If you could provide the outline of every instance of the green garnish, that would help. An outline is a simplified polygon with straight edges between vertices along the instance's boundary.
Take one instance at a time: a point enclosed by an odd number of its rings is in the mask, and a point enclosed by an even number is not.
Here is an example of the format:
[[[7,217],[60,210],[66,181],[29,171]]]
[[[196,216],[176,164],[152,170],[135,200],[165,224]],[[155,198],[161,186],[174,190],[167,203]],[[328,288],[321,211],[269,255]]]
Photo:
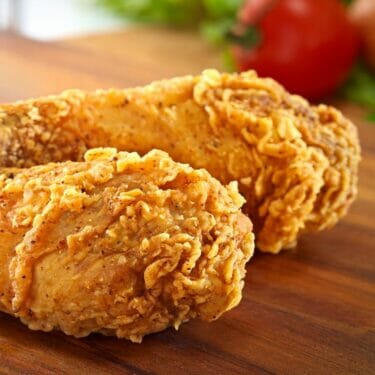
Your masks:
[[[375,76],[367,66],[362,62],[358,62],[353,68],[346,82],[342,88],[341,87],[341,92],[346,99],[367,107],[370,111],[368,118],[370,121],[375,122]]]
[[[118,15],[134,21],[139,22],[158,24],[165,24],[175,26],[193,26],[200,25],[202,21],[209,22],[217,20],[230,20],[234,21],[238,10],[242,4],[244,0],[95,0],[100,4],[106,7]]]
[[[233,31],[229,31],[227,35],[227,40],[233,43],[249,49],[249,48],[253,47],[261,42],[261,33],[254,27],[247,26],[245,29],[238,32]]]
[[[130,20],[138,22],[156,24],[165,24],[173,26],[192,26],[202,19],[204,12],[204,8],[201,0],[118,0],[95,0],[100,4],[106,7],[118,15]]]
[[[224,49],[222,53],[222,58],[223,64],[227,72],[234,72],[237,70],[235,60],[233,54],[229,48],[228,47]]]

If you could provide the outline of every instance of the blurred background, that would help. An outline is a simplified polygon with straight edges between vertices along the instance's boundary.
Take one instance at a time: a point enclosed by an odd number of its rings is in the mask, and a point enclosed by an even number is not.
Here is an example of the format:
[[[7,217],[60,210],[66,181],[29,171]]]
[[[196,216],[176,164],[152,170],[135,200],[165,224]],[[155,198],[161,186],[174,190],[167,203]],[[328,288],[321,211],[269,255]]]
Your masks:
[[[222,70],[239,71],[254,69],[262,76],[269,76],[279,81],[291,92],[300,94],[312,101],[322,101],[337,98],[356,103],[365,108],[368,121],[375,121],[375,0],[0,0],[0,33],[55,45],[67,42],[66,46],[84,47],[94,53],[120,60],[126,59],[128,65],[124,71],[125,80],[105,79],[105,73],[98,71],[98,76],[104,75],[103,80],[95,79],[91,83],[107,85],[130,84],[177,74],[196,73],[206,67],[215,67]],[[118,67],[112,65],[112,71],[119,71],[114,76],[123,78]],[[92,87],[83,79],[77,83],[85,88]],[[137,80],[137,66],[142,69]],[[57,84],[56,89],[66,88]]]
[[[103,7],[98,6],[95,2],[88,0],[0,0],[0,27],[4,29],[8,28],[25,36],[41,40],[50,40],[61,39],[66,37],[75,36],[96,32],[101,32],[115,30],[124,26],[124,19],[109,12]]]

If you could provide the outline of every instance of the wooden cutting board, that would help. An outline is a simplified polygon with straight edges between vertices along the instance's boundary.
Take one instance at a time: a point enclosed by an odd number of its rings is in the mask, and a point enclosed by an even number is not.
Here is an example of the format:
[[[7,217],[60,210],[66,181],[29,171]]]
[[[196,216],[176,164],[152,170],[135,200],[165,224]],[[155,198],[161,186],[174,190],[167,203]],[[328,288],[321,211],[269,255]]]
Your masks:
[[[133,344],[124,340],[96,335],[83,339],[75,339],[59,333],[44,333],[30,331],[17,320],[4,314],[0,314],[0,374],[47,374],[51,373],[82,374],[254,374],[272,373],[283,374],[375,374],[375,244],[375,126],[365,122],[363,110],[347,103],[336,103],[359,126],[364,158],[361,165],[359,197],[347,216],[332,230],[302,237],[297,249],[277,256],[258,254],[249,262],[243,299],[241,305],[212,324],[194,321],[182,326],[178,333],[172,329],[145,338],[143,344]],[[54,43],[41,43],[20,38],[10,34],[0,34],[0,102],[59,92],[66,88],[76,87],[87,89],[130,86],[147,83],[151,80],[198,72],[207,67],[220,67],[219,54],[194,35],[166,30],[139,29],[113,34],[93,36]]]

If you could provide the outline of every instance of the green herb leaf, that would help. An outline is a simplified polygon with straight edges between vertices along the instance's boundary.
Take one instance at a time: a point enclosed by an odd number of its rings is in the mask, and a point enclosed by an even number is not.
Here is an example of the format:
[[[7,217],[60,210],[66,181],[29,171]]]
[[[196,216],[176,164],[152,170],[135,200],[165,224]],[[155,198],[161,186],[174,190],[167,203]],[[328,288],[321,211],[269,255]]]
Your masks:
[[[236,31],[230,31],[227,35],[227,40],[235,44],[241,45],[241,46],[249,49],[249,48],[253,47],[259,43],[260,43],[261,39],[261,35],[258,29],[254,27],[248,26],[247,25],[244,29],[238,32]]]
[[[346,82],[341,90],[342,95],[347,99],[354,102],[367,107],[371,112],[369,118],[371,121],[375,121],[375,76],[370,69],[362,62],[358,62],[353,68]]]
[[[245,0],[202,0],[208,18],[215,19],[219,19],[226,18],[224,19],[232,18],[234,19],[236,17],[237,13],[244,1]]]
[[[100,4],[106,7],[118,15],[134,21],[139,22],[158,24],[164,24],[176,26],[185,26],[194,25],[202,19],[204,11],[203,7],[202,0],[95,0]]]
[[[213,21],[209,21],[203,22],[201,27],[201,31],[205,39],[214,44],[218,45],[226,43],[228,40],[228,35],[230,34],[233,27],[234,21],[230,19],[225,19]]]
[[[237,70],[235,60],[232,52],[229,48],[225,48],[222,53],[222,59],[225,70],[229,72],[234,72]]]

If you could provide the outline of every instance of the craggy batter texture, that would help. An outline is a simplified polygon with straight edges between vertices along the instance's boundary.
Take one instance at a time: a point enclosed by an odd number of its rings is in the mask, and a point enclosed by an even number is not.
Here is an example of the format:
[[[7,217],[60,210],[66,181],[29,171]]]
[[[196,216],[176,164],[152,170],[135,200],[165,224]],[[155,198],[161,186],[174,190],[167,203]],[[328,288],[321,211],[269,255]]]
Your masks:
[[[204,170],[194,170],[190,166],[174,162],[166,153],[154,150],[142,157],[135,153],[118,152],[111,148],[90,150],[84,155],[85,162],[52,163],[26,169],[3,169],[0,182],[0,309],[19,318],[32,329],[45,330],[59,329],[67,334],[79,337],[95,332],[124,337],[139,343],[144,335],[173,326],[177,329],[181,323],[195,317],[211,321],[239,303],[244,282],[245,265],[253,253],[253,238],[251,221],[239,210],[245,200],[239,195],[235,182],[224,187]]]
[[[325,105],[313,106],[299,96],[291,95],[272,79],[259,79],[254,71],[238,74],[220,74],[214,70],[206,70],[199,76],[189,76],[156,82],[150,85],[133,89],[86,92],[77,90],[67,91],[60,95],[0,106],[0,165],[26,167],[51,161],[80,160],[87,149],[100,146],[111,146],[119,149],[144,153],[154,148],[165,150],[177,161],[188,163],[195,168],[205,168],[223,183],[238,179],[240,191],[248,201],[245,210],[254,223],[257,245],[261,250],[276,253],[283,248],[294,246],[300,232],[320,230],[333,226],[346,212],[357,194],[357,171],[360,158],[360,148],[356,129],[353,124],[334,108]]]

